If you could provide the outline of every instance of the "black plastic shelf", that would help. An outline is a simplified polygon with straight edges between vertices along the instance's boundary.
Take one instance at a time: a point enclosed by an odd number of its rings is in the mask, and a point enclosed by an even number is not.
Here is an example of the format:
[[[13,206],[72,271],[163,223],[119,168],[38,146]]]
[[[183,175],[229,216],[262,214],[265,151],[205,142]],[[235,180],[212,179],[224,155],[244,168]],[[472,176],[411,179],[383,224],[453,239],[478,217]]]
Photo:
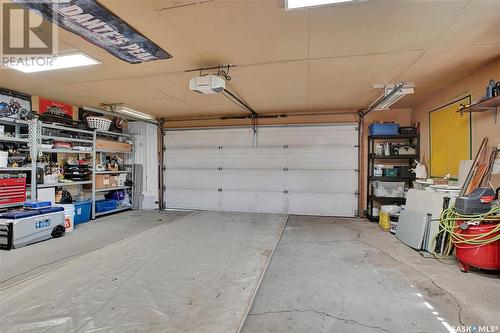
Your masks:
[[[420,135],[418,134],[401,134],[397,135],[371,135],[367,137],[370,139],[407,139],[416,138]]]
[[[370,159],[379,160],[396,160],[400,159],[401,160],[412,159],[416,159],[419,157],[416,155],[388,155],[390,156],[382,155],[375,155],[371,154],[369,157]]]
[[[382,203],[399,203],[403,204],[406,202],[406,198],[400,197],[379,197],[371,195],[368,197],[371,201],[372,200]]]
[[[420,137],[418,133],[415,134],[377,135],[368,135],[368,152],[367,157],[368,171],[366,176],[368,183],[376,181],[395,182],[404,182],[406,187],[411,188],[414,175],[408,175],[408,177],[396,177],[374,176],[376,164],[391,164],[411,167],[415,164],[414,160],[419,160],[420,148]],[[374,206],[392,204],[401,205],[406,203],[406,199],[402,197],[378,197],[374,195],[374,188],[370,184],[367,188],[366,214],[367,219],[374,222],[378,221],[378,217],[372,216],[373,212]],[[415,148],[415,154],[407,155],[396,155],[384,156],[386,155],[377,156],[375,147],[378,140],[386,140],[392,142],[406,142]]]
[[[412,181],[415,179],[412,177],[392,177],[374,176],[370,176],[369,179],[371,181],[377,181],[396,182],[405,182]]]

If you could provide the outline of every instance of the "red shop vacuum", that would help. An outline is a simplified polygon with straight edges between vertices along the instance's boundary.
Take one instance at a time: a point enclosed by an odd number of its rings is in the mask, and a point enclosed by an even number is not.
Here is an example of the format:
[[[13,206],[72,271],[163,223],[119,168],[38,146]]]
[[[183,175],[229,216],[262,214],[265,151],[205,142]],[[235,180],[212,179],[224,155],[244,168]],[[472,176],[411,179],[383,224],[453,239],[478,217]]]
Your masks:
[[[500,270],[500,207],[497,200],[500,188],[494,191],[490,188],[477,188],[467,196],[457,198],[454,209],[455,217],[449,220],[450,224],[454,221],[454,229],[450,232],[451,240],[455,247],[455,252],[461,272],[468,272],[470,267],[474,267],[487,270]]]

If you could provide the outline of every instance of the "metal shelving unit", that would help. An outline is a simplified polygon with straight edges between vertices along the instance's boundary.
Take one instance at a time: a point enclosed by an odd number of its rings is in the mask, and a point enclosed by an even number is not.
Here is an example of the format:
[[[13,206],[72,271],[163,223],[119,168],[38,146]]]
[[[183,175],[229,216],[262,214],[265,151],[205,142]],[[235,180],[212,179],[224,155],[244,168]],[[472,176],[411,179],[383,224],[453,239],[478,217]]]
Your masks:
[[[121,170],[117,171],[97,171],[96,173],[97,175],[102,174],[119,174],[128,173],[132,173],[132,171],[130,170]]]
[[[59,154],[57,153],[66,154],[90,154],[94,152],[94,150],[78,150],[70,149],[52,148],[41,148],[37,151],[44,153],[54,153]]]
[[[104,212],[95,213],[95,217],[97,217],[105,215],[111,214],[128,210],[130,210],[133,208],[131,207],[120,207],[116,209],[110,211]]]
[[[16,172],[31,171],[31,167],[8,167],[4,168],[0,168],[0,172]]]
[[[93,195],[92,218],[124,211],[132,209],[133,195],[133,186],[121,186],[97,189],[94,186],[93,191]],[[95,200],[96,194],[107,192],[114,190],[125,190],[129,196],[131,207],[119,207],[113,210],[104,212],[96,212],[96,207]],[[118,140],[120,138],[125,139],[129,139],[133,136],[125,133],[96,130],[96,138],[104,138],[108,140],[113,140],[110,138],[115,138],[114,140]],[[120,170],[116,171],[98,171],[94,172],[94,175],[111,175],[128,174],[127,178],[132,180],[132,183],[135,184],[134,174],[133,170]],[[95,152],[96,154],[122,154],[128,158],[132,152],[119,151],[110,149],[97,148],[97,139],[96,139]],[[97,159],[94,159],[94,170],[96,170]]]
[[[0,136],[0,142],[17,143],[26,144],[32,157],[33,161],[30,166],[22,167],[14,167],[0,168],[0,172],[11,173],[9,172],[30,173],[31,184],[27,184],[27,187],[30,191],[31,195],[29,199],[32,201],[36,200],[37,189],[61,187],[78,187],[78,191],[86,191],[91,193],[92,205],[92,219],[98,216],[110,214],[132,209],[132,207],[120,207],[111,211],[96,213],[95,209],[96,193],[100,193],[115,190],[125,190],[128,192],[131,204],[133,199],[133,186],[121,186],[103,189],[96,189],[95,185],[96,175],[112,175],[127,174],[127,177],[134,182],[134,173],[133,169],[113,171],[100,171],[96,172],[97,153],[110,154],[122,154],[130,156],[131,152],[123,152],[104,149],[96,149],[97,145],[97,137],[120,138],[128,139],[132,137],[130,134],[96,130],[92,131],[86,130],[54,124],[45,123],[37,119],[30,121],[25,121],[7,118],[0,118],[0,124],[15,126],[15,131],[14,136]],[[61,154],[90,155],[92,162],[92,174],[91,179],[83,181],[61,182],[50,184],[36,184],[37,165],[36,160],[39,154]],[[52,148],[42,147],[42,140],[45,141],[49,140],[74,143],[89,147],[88,149],[74,149]],[[12,208],[22,206],[23,202],[18,203],[6,204],[0,204],[0,209]],[[65,135],[49,135],[44,133],[45,129],[55,130],[55,134],[60,132]],[[29,132],[22,134],[26,137],[21,136],[21,132],[20,127],[24,126],[28,128],[22,132]],[[91,188],[85,189],[79,187],[83,185],[91,185]]]
[[[109,131],[96,130],[96,133],[99,135],[104,135],[117,137],[130,138],[132,137],[132,135],[124,133],[113,132]]]
[[[92,184],[92,181],[90,180],[86,181],[82,181],[66,182],[62,182],[51,184],[39,184],[38,183],[37,188],[44,188],[57,187],[74,186],[90,184]]]
[[[20,202],[18,203],[2,204],[0,204],[0,209],[4,209],[18,207],[23,206],[24,202]]]
[[[373,195],[373,187],[372,183],[376,181],[389,182],[404,182],[408,188],[411,187],[414,177],[400,177],[374,176],[375,162],[378,160],[388,163],[393,161],[399,165],[413,167],[415,164],[415,159],[419,158],[420,145],[419,134],[402,134],[398,135],[374,135],[368,136],[368,154],[367,195],[367,204],[366,215],[367,219],[373,222],[378,221],[378,217],[373,216],[374,201],[380,204],[405,204],[406,200],[404,197],[381,197]],[[381,140],[393,141],[397,140],[402,141],[415,148],[415,154],[407,155],[375,155],[375,143]]]
[[[37,131],[39,135],[36,142],[37,151],[35,157],[38,153],[55,154],[60,154],[91,155],[92,161],[95,161],[96,155],[95,151],[96,141],[96,133],[92,131],[59,125],[46,123],[38,121],[38,127]],[[78,186],[78,192],[82,191],[81,186],[86,185],[91,185],[92,202],[95,202],[95,194],[93,190],[95,187],[95,173],[92,171],[91,179],[83,181],[60,182],[51,184],[37,184],[36,188],[69,187]],[[87,144],[88,149],[75,149],[53,148],[42,148],[41,146],[42,140],[50,140],[66,142]],[[53,135],[49,135],[43,134],[43,130],[55,130],[68,135],[69,136]]]
[[[26,145],[32,158],[36,155],[36,146],[34,143],[36,139],[36,126],[37,120],[30,120],[30,121],[11,118],[0,118],[0,125],[3,125],[14,128],[13,136],[0,136],[0,143],[16,143]],[[20,167],[10,167],[0,168],[0,172],[5,173],[21,173],[29,175],[30,182],[26,182],[26,188],[30,195],[26,197],[27,200],[36,201],[36,163],[32,162],[30,166]],[[0,209],[12,208],[22,206],[23,202],[16,203],[0,204]]]
[[[20,138],[12,137],[0,136],[0,142],[4,142],[21,143],[29,143],[29,139],[27,138]]]
[[[119,186],[117,187],[106,188],[100,189],[96,189],[95,192],[107,192],[115,190],[122,190],[131,189],[131,187],[129,186]]]
[[[82,139],[75,138],[63,137],[52,136],[42,135],[42,139],[45,140],[54,139],[52,140],[60,141],[75,142],[82,143],[86,143],[93,144],[93,142],[92,140]]]

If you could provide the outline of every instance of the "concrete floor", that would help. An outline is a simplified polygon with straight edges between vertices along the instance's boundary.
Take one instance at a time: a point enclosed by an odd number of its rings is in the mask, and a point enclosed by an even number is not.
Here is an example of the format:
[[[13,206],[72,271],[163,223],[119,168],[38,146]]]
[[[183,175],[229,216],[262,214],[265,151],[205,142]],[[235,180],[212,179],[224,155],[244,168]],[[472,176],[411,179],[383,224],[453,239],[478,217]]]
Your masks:
[[[59,266],[3,288],[0,292],[0,332],[6,332],[178,332],[237,332],[242,325],[271,256],[278,242],[287,219],[284,215],[206,212],[193,212],[157,226],[120,241],[65,262]],[[126,213],[98,221],[95,225],[103,225],[119,218],[136,219],[145,224],[160,220],[173,218],[170,212],[144,214]],[[37,253],[37,248],[45,243],[39,243],[25,248],[23,255],[36,256],[41,263],[47,259]],[[77,230],[73,235],[87,240],[92,233]],[[59,239],[44,242],[54,248],[58,247]],[[2,257],[16,254],[16,250],[1,253]]]
[[[189,213],[172,211],[161,215],[151,211],[145,211],[140,213],[136,212],[112,215],[97,219],[91,222],[77,225],[74,231],[61,238],[39,243],[9,251],[0,251],[0,289],[38,274],[63,265],[66,261],[76,258],[84,254],[92,252],[148,230],[163,224],[171,222]]]
[[[401,243],[391,234],[380,231],[376,225],[362,220],[299,216],[290,216],[279,242],[280,226],[286,217],[277,215],[200,212],[195,214],[184,212],[130,212],[99,219],[95,222],[80,226],[76,232],[65,237],[10,251],[0,251],[0,307],[7,298],[10,304],[17,304],[26,311],[39,310],[35,302],[48,296],[39,294],[43,283],[54,284],[47,276],[65,276],[73,281],[67,288],[80,288],[81,292],[74,300],[85,304],[89,286],[101,282],[97,277],[118,274],[129,284],[120,285],[123,294],[114,292],[108,296],[110,304],[118,304],[120,311],[103,314],[89,326],[83,326],[78,330],[83,332],[100,327],[106,331],[141,331],[137,322],[145,315],[150,321],[147,332],[235,332],[248,311],[242,332],[452,332],[451,327],[462,325],[500,326],[500,274],[480,272],[461,273],[453,260],[439,261],[425,258]],[[131,259],[139,251],[145,251],[137,267],[116,259],[121,256]],[[86,277],[76,281],[80,272],[100,265],[101,272],[94,277]],[[128,298],[135,300],[145,296],[137,290],[147,290],[149,298],[147,303],[129,304]],[[125,321],[132,320],[128,326],[104,327],[97,324]],[[98,302],[97,297],[107,289],[100,289],[88,302]],[[268,263],[267,271],[256,294],[255,290]],[[85,317],[85,307],[79,307],[76,312]],[[154,255],[159,248],[162,252],[161,262]],[[157,309],[152,315],[140,311]],[[158,270],[158,267],[171,267],[169,271]],[[21,294],[20,303],[11,302]],[[269,258],[276,243],[276,249],[269,263]],[[48,316],[55,321],[64,318]],[[39,331],[55,331],[45,328]]]
[[[318,217],[292,216],[289,220],[259,290],[243,330],[244,333],[287,332],[453,332],[451,328],[466,325],[500,325],[500,302],[499,271],[494,274],[460,273],[454,261],[439,262],[433,259],[425,259],[417,252],[400,243],[393,235],[380,231],[377,225],[354,219],[338,219]]]

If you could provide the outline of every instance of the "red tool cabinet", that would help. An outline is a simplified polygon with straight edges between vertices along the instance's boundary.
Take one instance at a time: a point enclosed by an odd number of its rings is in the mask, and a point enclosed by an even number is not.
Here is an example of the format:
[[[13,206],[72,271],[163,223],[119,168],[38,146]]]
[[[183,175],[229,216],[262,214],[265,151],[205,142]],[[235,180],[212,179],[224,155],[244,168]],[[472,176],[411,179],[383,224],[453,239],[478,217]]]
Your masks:
[[[26,178],[9,178],[7,179],[0,179],[0,205],[6,204],[17,203],[26,201]]]

